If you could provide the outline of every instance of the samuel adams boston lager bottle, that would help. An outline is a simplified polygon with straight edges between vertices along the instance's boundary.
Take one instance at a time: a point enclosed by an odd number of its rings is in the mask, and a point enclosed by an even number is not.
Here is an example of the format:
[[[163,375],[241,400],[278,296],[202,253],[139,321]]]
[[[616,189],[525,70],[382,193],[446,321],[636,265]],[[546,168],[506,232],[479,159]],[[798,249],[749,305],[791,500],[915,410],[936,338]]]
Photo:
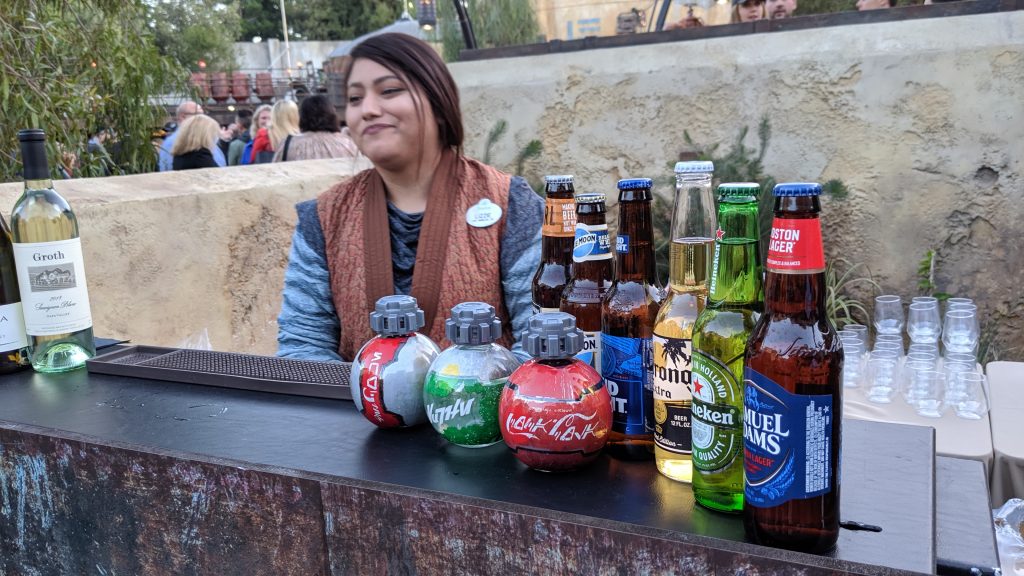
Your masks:
[[[532,296],[535,312],[558,312],[562,294],[571,277],[571,269],[576,217],[573,176],[569,175],[545,176],[546,203],[542,231],[542,248],[541,261],[532,282]]]
[[[820,184],[780,184],[775,187],[774,217],[766,262],[765,310],[752,332],[745,357],[744,432],[745,495],[744,522],[747,534],[756,543],[814,552],[826,551],[836,543],[839,531],[839,460],[841,435],[843,354],[840,341],[826,313],[825,267],[820,224]]]
[[[601,339],[602,375],[606,381],[613,404],[613,424],[606,450],[614,457],[629,459],[651,459],[653,455],[653,437],[647,426],[650,403],[649,390],[650,384],[652,331],[659,308],[660,289],[656,286],[651,205],[653,198],[650,178],[619,180],[619,228],[616,240],[616,261],[615,280],[603,303]]]
[[[561,297],[560,310],[576,317],[576,326],[584,332],[583,349],[575,356],[591,365],[596,371],[601,371],[600,341],[602,304],[603,298],[611,287],[613,279],[613,265],[608,228],[606,221],[605,194],[577,194],[576,199],[577,214],[573,255],[573,268],[572,279]]]
[[[41,129],[27,129],[18,132],[24,167],[25,189],[12,210],[11,221],[14,253],[26,328],[30,341],[32,366],[37,371],[47,373],[70,371],[85,366],[85,361],[95,355],[92,319],[77,219],[65,199],[54,190],[50,178],[45,149],[45,135]]]
[[[693,440],[693,488],[695,500],[704,506],[721,511],[742,512],[744,484],[742,447],[743,443],[742,415],[743,407],[743,363],[747,340],[762,311],[762,271],[759,248],[758,209],[759,184],[722,184],[718,189],[718,221],[707,304],[694,325],[692,382],[693,396],[692,436]]]
[[[676,187],[671,229],[670,266],[670,281],[668,295],[657,317],[653,334],[653,371],[652,375],[653,397],[652,426],[654,434],[656,465],[661,474],[678,481],[690,482],[692,477],[691,408],[691,388],[692,330],[706,298],[709,256],[716,226],[711,180],[714,167],[711,162],[680,162],[675,167]]]

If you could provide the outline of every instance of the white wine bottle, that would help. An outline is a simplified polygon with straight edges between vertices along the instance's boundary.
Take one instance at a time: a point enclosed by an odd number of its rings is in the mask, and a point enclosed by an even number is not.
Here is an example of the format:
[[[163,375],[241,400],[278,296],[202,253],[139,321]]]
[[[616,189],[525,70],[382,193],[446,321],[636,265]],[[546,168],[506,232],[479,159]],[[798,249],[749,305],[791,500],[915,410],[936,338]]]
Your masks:
[[[18,132],[23,161],[25,189],[12,211],[11,218],[15,264],[21,293],[26,332],[29,338],[31,362],[34,369],[40,372],[63,372],[83,367],[87,359],[95,355],[91,313],[77,220],[66,200],[53,189],[45,151],[45,133],[38,129],[27,129]]]
[[[8,374],[27,368],[29,364],[29,345],[25,329],[22,305],[15,267],[10,230],[5,220],[0,215],[0,374]]]

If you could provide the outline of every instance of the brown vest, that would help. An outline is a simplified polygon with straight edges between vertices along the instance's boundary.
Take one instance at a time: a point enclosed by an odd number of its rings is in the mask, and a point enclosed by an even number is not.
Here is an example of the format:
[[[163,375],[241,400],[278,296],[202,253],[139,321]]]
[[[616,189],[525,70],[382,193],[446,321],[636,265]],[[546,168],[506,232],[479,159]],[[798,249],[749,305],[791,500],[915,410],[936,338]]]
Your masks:
[[[500,246],[507,219],[510,176],[474,160],[446,153],[435,176],[420,233],[412,284],[412,294],[426,314],[426,326],[420,330],[444,348],[451,344],[444,336],[444,326],[452,307],[460,302],[479,301],[493,305],[504,327],[500,344],[509,348],[513,341],[509,316],[504,304],[500,266]],[[323,230],[333,303],[341,321],[339,355],[350,361],[362,345],[374,335],[369,326],[369,317],[377,298],[394,293],[389,229],[382,180],[374,168],[363,172],[321,194],[317,200],[318,215]],[[498,222],[485,228],[471,227],[466,220],[467,210],[485,198],[502,208],[502,217]]]

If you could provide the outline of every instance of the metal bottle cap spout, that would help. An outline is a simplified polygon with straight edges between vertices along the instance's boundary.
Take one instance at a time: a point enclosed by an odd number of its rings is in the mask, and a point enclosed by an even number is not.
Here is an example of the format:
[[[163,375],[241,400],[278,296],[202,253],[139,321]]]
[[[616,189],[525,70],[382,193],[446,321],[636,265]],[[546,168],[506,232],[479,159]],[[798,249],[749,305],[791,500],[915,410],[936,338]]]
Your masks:
[[[482,302],[465,302],[454,306],[451,311],[451,317],[445,322],[445,337],[456,345],[477,345],[488,344],[495,341],[502,334],[501,321],[496,316],[493,306]]]
[[[584,338],[583,332],[576,327],[576,320],[572,315],[562,312],[545,312],[537,314],[530,318],[528,329],[523,332],[522,338],[524,350],[532,356],[544,359],[568,358],[574,355],[582,349]]]
[[[407,295],[393,295],[380,298],[375,305],[375,311],[370,314],[370,325],[372,330],[383,336],[395,336],[407,334],[417,331],[425,325],[425,319],[423,311],[419,308],[415,298]]]

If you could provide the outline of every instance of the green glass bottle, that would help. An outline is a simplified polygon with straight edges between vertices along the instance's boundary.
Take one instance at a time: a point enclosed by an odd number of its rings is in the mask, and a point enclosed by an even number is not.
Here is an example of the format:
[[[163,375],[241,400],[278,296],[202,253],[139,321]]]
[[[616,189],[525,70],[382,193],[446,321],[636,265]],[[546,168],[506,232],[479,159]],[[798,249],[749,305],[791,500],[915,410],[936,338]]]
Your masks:
[[[758,208],[759,184],[721,184],[718,189],[718,221],[707,305],[694,324],[692,375],[693,399],[692,420],[693,468],[693,488],[695,500],[700,504],[715,510],[738,513],[743,509],[744,480],[743,459],[743,365],[746,342],[763,309],[763,277],[759,254]]]

